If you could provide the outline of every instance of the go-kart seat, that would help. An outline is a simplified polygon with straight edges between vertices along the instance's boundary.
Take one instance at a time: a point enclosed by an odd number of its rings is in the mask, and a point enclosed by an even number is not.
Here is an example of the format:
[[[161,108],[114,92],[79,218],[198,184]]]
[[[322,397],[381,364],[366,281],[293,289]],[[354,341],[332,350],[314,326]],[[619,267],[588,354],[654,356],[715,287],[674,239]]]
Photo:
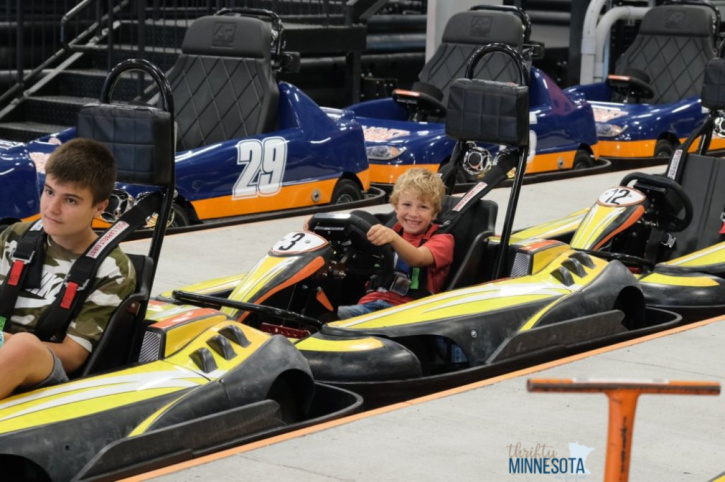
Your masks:
[[[453,260],[444,290],[450,290],[471,285],[492,279],[493,263],[488,262],[492,257],[488,249],[488,239],[494,234],[498,205],[493,201],[481,199],[466,212],[465,216],[456,223],[450,233],[454,236],[455,242]],[[450,211],[461,199],[456,197],[446,196],[442,211]]]
[[[223,141],[271,131],[276,123],[279,93],[271,64],[272,33],[270,24],[253,17],[219,16],[206,16],[196,20],[189,26],[183,41],[180,55],[168,75],[173,93],[176,119],[178,127],[177,150],[187,150]]]
[[[449,19],[444,30],[441,43],[432,57],[424,66],[419,75],[419,82],[413,85],[413,89],[432,94],[436,90],[440,91],[442,104],[447,105],[449,86],[454,80],[464,77],[466,65],[473,52],[480,46],[495,42],[510,45],[520,52],[524,41],[524,27],[520,18],[508,12],[494,11],[473,11],[459,12]],[[484,62],[480,62],[474,73],[475,78],[505,82],[516,82],[518,78],[517,69],[508,56],[494,52]],[[432,90],[428,86],[434,86]]]
[[[173,119],[168,112],[148,106],[137,106],[106,103],[85,105],[78,114],[77,137],[92,138],[104,144],[116,158],[118,182],[140,184],[152,187],[173,185],[174,172],[173,167],[174,153],[172,149]],[[155,270],[153,255],[128,255],[135,268],[137,281],[135,291],[125,299],[113,313],[99,342],[78,374],[83,376],[119,366],[131,361],[140,346],[143,324]],[[158,213],[162,207],[160,200],[154,208]],[[154,237],[164,228],[157,226]],[[135,205],[132,210],[141,208]]]
[[[721,232],[725,217],[725,158],[706,155],[699,153],[687,153],[681,152],[673,157],[668,166],[668,175],[673,176],[690,198],[693,205],[693,217],[688,226],[682,231],[675,234],[676,238],[670,257],[675,258],[723,241],[725,237]],[[709,108],[712,114],[700,130],[711,130],[715,128],[714,124],[717,111],[725,111],[725,58],[714,58],[707,63],[701,95],[703,107]],[[698,131],[692,134],[693,142],[702,133]],[[690,138],[681,149],[690,145]]]
[[[714,10],[707,6],[679,4],[654,7],[645,14],[634,42],[624,53],[616,63],[615,73],[619,75],[629,75],[640,70],[648,78],[640,79],[648,83],[654,94],[652,98],[647,99],[645,103],[656,104],[676,102],[689,97],[699,95],[701,90],[707,61],[715,56],[714,33],[717,24]],[[621,102],[625,99],[614,94],[612,101]]]

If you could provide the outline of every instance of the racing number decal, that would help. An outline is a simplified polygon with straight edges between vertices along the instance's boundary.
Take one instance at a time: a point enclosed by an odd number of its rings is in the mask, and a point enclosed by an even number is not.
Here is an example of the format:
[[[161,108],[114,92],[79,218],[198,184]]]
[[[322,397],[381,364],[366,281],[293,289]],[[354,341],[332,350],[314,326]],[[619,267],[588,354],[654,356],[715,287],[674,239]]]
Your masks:
[[[645,196],[637,190],[625,187],[616,187],[608,189],[602,193],[598,200],[598,204],[612,207],[632,205],[641,203],[645,200]]]
[[[289,244],[285,246],[278,246],[277,245],[276,250],[281,251],[288,251],[292,249],[297,243],[298,242],[305,237],[305,233],[299,232],[293,235],[291,239],[288,240]]]
[[[261,140],[250,140],[240,141],[237,145],[237,164],[243,166],[241,173],[233,188],[232,199],[239,199],[253,197],[274,195],[281,189],[287,158],[287,143],[283,137],[272,137]]]

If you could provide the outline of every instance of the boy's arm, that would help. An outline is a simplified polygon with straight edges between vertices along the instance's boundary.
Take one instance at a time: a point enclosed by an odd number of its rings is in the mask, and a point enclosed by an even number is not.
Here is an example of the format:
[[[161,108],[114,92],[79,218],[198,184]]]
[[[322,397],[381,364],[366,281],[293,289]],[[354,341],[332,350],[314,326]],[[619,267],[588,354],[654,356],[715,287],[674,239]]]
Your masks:
[[[378,246],[389,243],[402,260],[412,267],[426,267],[434,264],[435,260],[430,250],[425,246],[415,247],[404,239],[393,230],[385,226],[379,224],[373,226],[368,232],[367,236],[369,241],[374,245]]]

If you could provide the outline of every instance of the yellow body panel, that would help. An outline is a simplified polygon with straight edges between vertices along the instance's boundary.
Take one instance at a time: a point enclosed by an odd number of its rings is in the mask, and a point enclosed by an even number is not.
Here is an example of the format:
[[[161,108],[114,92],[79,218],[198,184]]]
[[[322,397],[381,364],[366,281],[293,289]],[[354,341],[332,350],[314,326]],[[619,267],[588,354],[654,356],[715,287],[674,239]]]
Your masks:
[[[309,337],[296,344],[296,347],[301,350],[324,352],[345,352],[368,351],[378,349],[384,346],[380,340],[374,338],[348,339],[322,339],[313,337]]]
[[[607,264],[604,260],[592,258],[595,265],[583,278],[574,277],[576,283],[568,287],[555,280],[550,273],[569,257],[571,250],[566,250],[550,263],[550,269],[542,270],[539,274],[523,278],[508,279],[430,296],[424,299],[346,320],[331,322],[330,326],[354,330],[358,330],[416,324],[446,318],[470,315],[481,315],[523,304],[548,300],[552,301],[579,289],[596,277]]]
[[[599,155],[605,158],[649,158],[654,156],[654,149],[658,139],[649,139],[638,141],[614,141],[600,140],[598,144],[599,146]],[[717,150],[725,148],[725,139],[713,135],[710,147],[711,150]],[[694,152],[699,144],[699,138],[693,143],[689,152]],[[678,140],[682,143],[687,139],[685,138]],[[663,158],[662,161],[664,163],[668,160]]]
[[[681,257],[661,264],[665,266],[672,266],[692,268],[705,267],[725,263],[725,241],[712,246]]]
[[[0,433],[7,433],[29,427],[59,422],[97,413],[108,410],[111,418],[113,409],[177,392],[181,393],[217,379],[231,369],[241,364],[269,339],[269,335],[228,320],[213,325],[172,356],[166,359],[139,365],[107,374],[86,378],[7,398],[0,403]],[[202,373],[190,357],[191,353],[203,347],[209,348],[207,340],[231,324],[241,327],[250,343],[246,348],[231,342],[237,356],[228,361],[210,349],[217,366],[216,370],[206,374]]]
[[[684,288],[703,287],[707,287],[718,286],[718,283],[713,279],[707,275],[699,276],[684,276],[670,275],[659,273],[651,273],[641,279],[642,282],[675,286],[680,286]]]
[[[603,230],[609,228],[613,220],[618,217],[627,210],[627,207],[616,207],[616,208],[595,204],[589,210],[588,216],[579,227],[570,243],[573,248],[588,249],[595,249],[593,243],[597,241],[602,234]]]
[[[236,274],[236,275],[208,280],[178,288],[176,290],[192,292],[199,294],[208,294],[217,293],[234,289],[244,277],[247,273]],[[171,298],[173,290],[160,294],[164,297]]]
[[[240,281],[235,289],[228,298],[244,302],[249,300],[250,297],[258,293],[265,285],[282,271],[286,269],[297,260],[295,257],[279,257],[266,255],[248,273],[262,274],[260,276],[254,276],[246,277]],[[221,311],[230,316],[236,316],[239,310],[227,307],[223,307]]]

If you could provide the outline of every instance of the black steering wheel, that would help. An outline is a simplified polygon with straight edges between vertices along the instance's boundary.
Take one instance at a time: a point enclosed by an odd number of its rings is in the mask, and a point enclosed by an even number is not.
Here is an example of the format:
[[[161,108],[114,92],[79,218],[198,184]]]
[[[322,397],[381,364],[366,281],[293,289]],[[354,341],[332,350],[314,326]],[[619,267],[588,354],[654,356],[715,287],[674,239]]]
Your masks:
[[[373,263],[369,265],[372,271],[373,264],[378,264],[383,273],[392,272],[394,267],[394,252],[390,244],[379,246],[373,245],[367,238],[367,233],[374,224],[382,224],[374,215],[364,211],[356,210],[349,213],[321,213],[313,215],[308,224],[310,230],[330,241],[343,243],[349,241],[354,250],[373,258]]]
[[[606,85],[614,92],[628,99],[633,98],[637,101],[641,99],[650,99],[654,97],[654,92],[651,86],[646,82],[634,76],[618,75],[609,75],[606,80]]]
[[[655,208],[655,220],[658,226],[666,231],[675,232],[681,231],[687,227],[692,220],[694,207],[690,198],[681,185],[668,177],[661,175],[654,175],[638,172],[627,174],[621,181],[620,185],[625,186],[636,180],[634,187],[643,192],[652,202]]]
[[[425,92],[397,89],[392,92],[392,97],[395,102],[408,110],[409,114],[409,121],[418,122],[426,121],[429,116],[441,117],[445,117],[447,112],[446,106],[439,100]]]

